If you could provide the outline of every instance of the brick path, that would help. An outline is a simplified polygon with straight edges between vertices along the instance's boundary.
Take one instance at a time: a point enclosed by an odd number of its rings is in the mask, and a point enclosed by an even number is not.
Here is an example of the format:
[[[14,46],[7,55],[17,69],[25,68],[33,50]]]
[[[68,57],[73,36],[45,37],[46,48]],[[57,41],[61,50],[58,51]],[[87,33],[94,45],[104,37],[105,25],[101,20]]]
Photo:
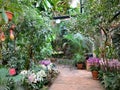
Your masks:
[[[104,90],[99,81],[97,80],[93,80],[91,74],[91,72],[90,71],[82,70],[71,69],[67,67],[59,66],[58,68],[60,72],[59,76],[57,78],[54,82],[49,89],[50,90]]]

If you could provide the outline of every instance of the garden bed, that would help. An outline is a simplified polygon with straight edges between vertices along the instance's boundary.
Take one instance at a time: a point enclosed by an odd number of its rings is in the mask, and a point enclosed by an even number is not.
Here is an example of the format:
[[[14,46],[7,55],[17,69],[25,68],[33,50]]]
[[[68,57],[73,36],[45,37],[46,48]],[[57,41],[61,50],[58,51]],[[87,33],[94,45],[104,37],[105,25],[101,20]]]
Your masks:
[[[13,89],[18,90],[41,90],[39,89],[43,90],[47,90],[48,87],[49,89],[49,87],[53,82],[55,78],[56,78],[59,73],[54,64],[47,60],[43,60],[45,61],[40,62],[40,64],[36,65],[32,65],[32,67],[28,70],[22,70],[19,72],[18,72],[13,68],[7,69],[9,68],[1,68],[0,71],[1,74],[0,79],[0,89],[5,90],[3,89],[15,90]]]

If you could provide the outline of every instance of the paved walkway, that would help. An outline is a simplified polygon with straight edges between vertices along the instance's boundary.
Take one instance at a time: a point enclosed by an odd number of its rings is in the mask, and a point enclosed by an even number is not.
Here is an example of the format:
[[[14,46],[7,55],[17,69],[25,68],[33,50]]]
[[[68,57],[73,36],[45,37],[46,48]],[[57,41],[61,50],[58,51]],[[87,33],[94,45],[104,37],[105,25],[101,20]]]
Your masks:
[[[49,89],[50,90],[104,90],[102,86],[101,86],[99,81],[97,80],[93,80],[91,74],[91,72],[85,70],[81,70],[71,69],[67,67],[59,66],[58,68],[60,72],[59,76],[57,78],[54,82]]]

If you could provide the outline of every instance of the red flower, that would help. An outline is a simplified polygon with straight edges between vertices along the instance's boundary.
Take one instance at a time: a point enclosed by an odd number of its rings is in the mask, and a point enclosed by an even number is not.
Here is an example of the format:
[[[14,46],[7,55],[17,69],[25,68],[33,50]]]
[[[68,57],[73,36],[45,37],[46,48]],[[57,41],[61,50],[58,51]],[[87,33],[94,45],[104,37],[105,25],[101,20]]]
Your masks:
[[[16,74],[16,72],[15,68],[11,68],[10,70],[9,68],[9,74],[12,76]]]

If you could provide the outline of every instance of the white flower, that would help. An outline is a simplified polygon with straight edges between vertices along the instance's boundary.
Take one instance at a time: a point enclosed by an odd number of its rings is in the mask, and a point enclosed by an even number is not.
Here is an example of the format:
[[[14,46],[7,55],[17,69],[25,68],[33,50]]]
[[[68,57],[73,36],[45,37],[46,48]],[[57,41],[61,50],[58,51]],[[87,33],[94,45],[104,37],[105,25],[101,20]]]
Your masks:
[[[43,81],[43,77],[42,77],[38,75],[37,75],[36,79],[38,80],[36,81]]]
[[[40,70],[37,74],[38,76],[45,77],[47,76],[44,70]]]
[[[51,62],[47,67],[49,71],[52,71],[53,65]]]
[[[46,77],[47,76],[44,70],[40,70],[42,71],[37,72],[36,77],[37,81],[43,81],[43,77]]]
[[[47,67],[49,71],[52,71],[52,69],[50,65],[47,66]]]
[[[31,82],[35,82],[36,77],[35,73],[32,73],[32,74],[28,76],[28,80]]]
[[[43,70],[47,70],[47,67],[45,65],[41,65],[41,66]]]
[[[37,83],[37,82],[38,81],[36,77],[35,80],[32,82]]]
[[[25,75],[29,72],[26,70],[22,70],[20,73],[20,74]]]

